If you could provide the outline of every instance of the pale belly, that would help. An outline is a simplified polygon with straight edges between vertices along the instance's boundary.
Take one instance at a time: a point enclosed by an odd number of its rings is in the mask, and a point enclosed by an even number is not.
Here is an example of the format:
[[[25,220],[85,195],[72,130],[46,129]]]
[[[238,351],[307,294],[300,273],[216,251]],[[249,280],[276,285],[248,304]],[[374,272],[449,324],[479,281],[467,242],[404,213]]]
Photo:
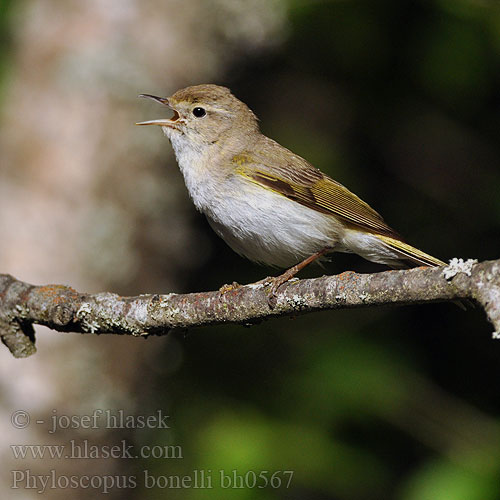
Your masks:
[[[344,231],[343,226],[333,217],[315,211],[244,179],[236,188],[229,183],[223,197],[219,198],[218,202],[202,208],[212,228],[235,252],[253,261],[282,268],[290,267],[316,252],[326,247],[334,248],[343,235]]]

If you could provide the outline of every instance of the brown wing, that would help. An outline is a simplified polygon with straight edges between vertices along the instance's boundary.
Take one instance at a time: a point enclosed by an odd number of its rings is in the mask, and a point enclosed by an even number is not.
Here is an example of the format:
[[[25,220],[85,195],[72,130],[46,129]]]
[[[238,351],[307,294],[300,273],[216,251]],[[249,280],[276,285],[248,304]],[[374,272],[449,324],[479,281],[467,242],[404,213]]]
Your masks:
[[[302,158],[294,154],[271,139],[266,138],[256,149],[257,153],[243,153],[234,157],[233,161],[237,167],[237,171],[252,181],[312,209],[340,218],[345,224],[363,229],[372,233],[385,235],[400,240],[398,233],[388,226],[380,215],[367,204],[342,185],[321,172]]]

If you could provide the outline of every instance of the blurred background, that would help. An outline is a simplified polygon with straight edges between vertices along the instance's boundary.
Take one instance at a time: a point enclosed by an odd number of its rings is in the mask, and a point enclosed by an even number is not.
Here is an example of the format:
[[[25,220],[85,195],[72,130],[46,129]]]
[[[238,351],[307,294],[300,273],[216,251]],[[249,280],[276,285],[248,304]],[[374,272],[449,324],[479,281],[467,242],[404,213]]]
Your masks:
[[[492,259],[500,258],[500,4],[495,0],[358,0],[316,1],[294,0],[0,0],[0,271],[35,284],[62,283],[87,292],[110,291],[125,295],[213,290],[225,283],[255,281],[275,272],[243,260],[218,240],[190,202],[171,149],[160,130],[133,126],[136,121],[164,117],[165,109],[135,96],[144,92],[163,96],[189,84],[210,83],[227,85],[260,116],[262,131],[307,159],[365,199],[414,245],[444,260],[454,257]],[[451,303],[420,306],[327,312],[266,322],[252,327],[218,326],[147,339],[67,334],[37,328],[37,355],[16,361],[5,348],[0,351],[0,455],[3,461],[0,488],[1,498],[83,498],[94,497],[142,499],[305,499],[486,500],[500,498],[500,401],[496,384],[500,369],[500,346],[480,309],[462,311]],[[71,441],[102,447],[122,444],[168,450],[162,457],[73,459],[15,458],[12,444],[68,445]],[[64,428],[67,417],[91,415],[96,409],[129,416],[167,415],[170,428],[110,429],[102,419],[96,429]],[[301,276],[384,270],[357,257],[338,254],[325,270],[311,266]],[[19,409],[30,413],[30,424],[21,429],[13,427],[10,416]],[[91,485],[74,488],[63,478],[97,476]],[[193,477],[178,489],[158,478]],[[194,488],[194,477],[202,471],[211,481]],[[44,489],[37,477],[51,474],[55,477]],[[242,482],[221,481],[220,470],[229,477],[242,476]],[[54,417],[61,427],[49,432]]]

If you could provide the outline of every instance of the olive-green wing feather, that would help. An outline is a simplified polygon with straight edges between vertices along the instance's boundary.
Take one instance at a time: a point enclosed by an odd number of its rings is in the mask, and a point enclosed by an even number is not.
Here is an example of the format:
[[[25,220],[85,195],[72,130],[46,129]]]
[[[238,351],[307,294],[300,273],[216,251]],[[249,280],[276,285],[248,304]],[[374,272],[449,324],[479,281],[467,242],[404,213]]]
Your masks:
[[[309,185],[298,184],[278,178],[271,174],[256,170],[249,177],[256,182],[304,205],[317,211],[338,217],[349,226],[356,226],[369,232],[388,235],[397,238],[401,237],[386,224],[379,214],[346,188],[326,176]]]
[[[301,157],[297,156],[271,139],[264,138],[260,147],[250,153],[244,152],[232,158],[238,172],[250,180],[314,210],[340,218],[347,226],[355,226],[365,231],[389,236],[396,239],[401,240],[397,232],[388,226],[380,215],[367,204],[341,184],[335,181],[314,167]]]

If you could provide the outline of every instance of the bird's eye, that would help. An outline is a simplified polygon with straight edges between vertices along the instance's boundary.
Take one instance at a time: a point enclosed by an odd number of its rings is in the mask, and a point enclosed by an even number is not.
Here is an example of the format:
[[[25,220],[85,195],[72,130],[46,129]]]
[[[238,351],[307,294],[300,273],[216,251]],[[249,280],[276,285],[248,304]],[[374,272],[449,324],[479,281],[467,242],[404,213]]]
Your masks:
[[[195,117],[200,118],[206,115],[206,111],[204,108],[200,107],[195,107],[192,112]]]

